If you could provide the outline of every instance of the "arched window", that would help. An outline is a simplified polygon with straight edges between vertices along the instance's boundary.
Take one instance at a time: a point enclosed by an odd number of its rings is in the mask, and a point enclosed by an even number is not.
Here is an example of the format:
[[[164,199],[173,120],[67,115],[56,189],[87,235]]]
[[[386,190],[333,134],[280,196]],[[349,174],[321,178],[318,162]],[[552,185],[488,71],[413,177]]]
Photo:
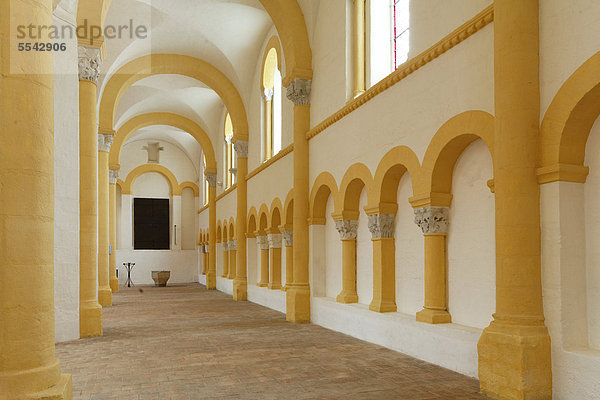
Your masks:
[[[225,189],[226,189],[232,186],[234,182],[234,172],[235,172],[233,160],[233,141],[232,143],[233,135],[233,128],[231,119],[229,113],[225,117],[224,134],[224,166],[225,168],[224,173]]]
[[[268,42],[266,53],[263,64],[263,75],[262,79],[263,87],[263,117],[264,122],[262,146],[262,158],[264,162],[280,151],[282,147],[282,81],[280,69],[281,65],[278,48],[278,39],[274,37]]]
[[[393,0],[393,50],[394,70],[408,59],[410,30],[410,9],[409,5],[410,0]]]

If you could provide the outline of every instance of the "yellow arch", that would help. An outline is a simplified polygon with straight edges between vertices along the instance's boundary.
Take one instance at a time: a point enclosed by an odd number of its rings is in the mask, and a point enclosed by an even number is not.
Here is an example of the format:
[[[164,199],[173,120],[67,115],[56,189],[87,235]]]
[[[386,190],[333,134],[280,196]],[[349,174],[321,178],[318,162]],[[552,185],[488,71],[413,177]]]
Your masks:
[[[170,170],[165,167],[161,165],[155,164],[145,164],[137,167],[130,172],[127,177],[123,185],[122,192],[124,194],[131,194],[131,189],[133,184],[138,177],[144,174],[152,172],[160,173],[162,175],[169,181],[171,191],[170,195],[181,195],[180,187],[174,174]]]
[[[310,220],[310,224],[317,225],[324,225],[326,222],[326,206],[329,196],[333,196],[334,201],[338,195],[338,188],[334,177],[328,172],[323,172],[318,175],[313,185],[310,196],[309,210]]]
[[[258,222],[257,231],[261,232],[265,232],[267,228],[268,230],[269,224],[269,217],[270,215],[268,207],[263,203],[260,207],[258,211]]]
[[[233,218],[234,217],[230,217],[229,222],[229,238],[230,240],[234,240],[235,238],[235,222]]]
[[[600,52],[598,52],[581,65],[565,82],[558,91],[545,114],[541,125],[538,176],[540,183],[546,183],[556,181],[585,182],[589,169],[584,166],[586,144],[591,128],[600,114]]]
[[[255,236],[255,232],[257,229],[257,213],[256,209],[253,205],[249,211],[247,219],[247,230],[246,237],[250,238],[254,238]]]
[[[283,206],[281,201],[279,198],[275,198],[271,203],[268,221],[268,228],[278,231],[283,219]]]
[[[220,219],[217,223],[216,234],[216,241],[217,243],[221,243],[222,241],[222,229],[221,222]]]
[[[282,223],[286,225],[286,229],[291,230],[293,225],[293,189],[291,189],[287,195],[284,203],[282,219],[283,219]]]
[[[148,126],[157,125],[165,125],[174,127],[182,130],[192,135],[202,148],[205,155],[207,164],[206,173],[217,173],[217,164],[213,146],[209,136],[197,123],[183,116],[177,114],[160,112],[155,112],[135,116],[122,125],[114,136],[113,143],[109,152],[109,164],[111,169],[120,169],[120,155],[123,145],[129,136],[138,130]]]
[[[199,197],[199,189],[198,185],[193,182],[189,181],[185,181],[180,184],[179,185],[178,189],[179,193],[182,193],[184,188],[190,188],[194,191],[194,195],[195,197]]]
[[[114,119],[116,108],[125,91],[137,81],[150,76],[162,74],[174,74],[186,76],[201,81],[216,92],[222,100],[231,116],[234,128],[234,139],[248,140],[248,127],[246,111],[241,97],[236,88],[226,76],[211,64],[193,57],[174,54],[152,54],[135,59],[126,64],[113,74],[104,89],[100,103],[99,116],[99,131],[104,132],[112,132],[114,128]]]
[[[89,27],[94,26],[99,27],[104,31],[104,24],[108,10],[111,4],[112,0],[100,0],[90,1],[84,0],[79,2],[78,1],[76,23],[77,21],[77,26],[83,26],[84,24]],[[104,43],[105,39],[103,35],[99,39],[94,39],[94,43],[91,42],[90,38],[78,38],[78,44],[83,45],[100,48],[104,51],[105,47]],[[60,2],[60,0],[53,0],[53,10]]]
[[[264,51],[262,64],[261,71],[261,87],[264,89],[269,88],[273,88],[272,78],[267,77],[265,80],[265,75],[267,70],[271,71],[277,68],[281,73],[281,63],[282,61],[280,44],[279,39],[275,34],[268,41]],[[275,51],[275,60],[271,59],[271,50]]]
[[[418,179],[413,179],[413,190],[415,195],[411,201],[415,207],[427,205],[438,206],[450,206],[453,172],[455,163],[464,150],[473,142],[478,139],[482,139],[486,144],[490,152],[493,162],[494,158],[494,116],[484,111],[475,110],[461,113],[448,120],[437,132],[430,143],[424,157],[420,175]]]
[[[415,153],[409,148],[405,146],[399,146],[392,149],[383,157],[378,166],[374,178],[374,192],[373,203],[369,204],[369,208],[373,208],[377,207],[378,213],[395,214],[397,210],[397,192],[399,183],[405,172],[408,172],[414,185],[414,180],[418,179],[421,168],[419,160]]]
[[[335,203],[335,210],[336,218],[354,220],[358,219],[360,213],[359,206],[360,197],[363,187],[367,192],[367,204],[371,204],[374,197],[373,180],[370,170],[363,163],[355,163],[346,172],[341,182]]]

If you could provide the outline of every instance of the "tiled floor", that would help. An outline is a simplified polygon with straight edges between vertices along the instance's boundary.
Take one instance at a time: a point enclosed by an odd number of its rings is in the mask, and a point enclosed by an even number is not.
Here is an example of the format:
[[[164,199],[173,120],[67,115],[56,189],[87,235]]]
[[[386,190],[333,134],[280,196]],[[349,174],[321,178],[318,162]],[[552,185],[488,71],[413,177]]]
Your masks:
[[[57,345],[57,354],[62,364],[63,372],[73,374],[74,399],[315,399],[485,399],[478,392],[477,381],[447,370],[363,341],[313,325],[297,325],[285,322],[285,315],[249,302],[234,302],[231,297],[219,292],[206,290],[197,284],[164,288],[147,287],[126,289],[113,296],[114,307],[104,308],[104,337],[81,340]]]

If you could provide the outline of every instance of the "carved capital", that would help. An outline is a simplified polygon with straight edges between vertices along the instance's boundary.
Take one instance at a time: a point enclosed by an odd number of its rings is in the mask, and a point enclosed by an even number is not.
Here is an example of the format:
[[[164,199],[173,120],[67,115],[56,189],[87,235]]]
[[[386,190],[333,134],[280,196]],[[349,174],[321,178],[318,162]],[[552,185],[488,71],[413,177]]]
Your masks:
[[[269,248],[281,248],[282,246],[282,235],[280,234],[268,234],[267,237]]]
[[[395,214],[375,214],[368,216],[368,227],[371,233],[372,239],[389,238],[394,238],[395,220]]]
[[[227,241],[223,241],[222,244],[222,248],[223,252],[225,252],[229,251],[229,242]]]
[[[336,222],[336,228],[340,236],[340,240],[356,239],[357,235],[358,221],[356,220],[341,220]]]
[[[210,187],[216,187],[217,178],[217,174],[215,173],[209,173],[205,175]]]
[[[424,234],[445,234],[448,232],[449,218],[449,209],[445,207],[427,207],[423,208],[414,209],[415,215],[415,222],[422,230]]]
[[[311,80],[297,78],[290,83],[287,88],[287,98],[293,102],[295,106],[302,105],[306,105],[310,104]]]
[[[248,156],[248,141],[238,140],[237,139],[234,143],[234,149],[238,158],[247,158]]]
[[[113,135],[98,133],[98,151],[102,151],[109,152],[112,144],[114,135]]]
[[[272,88],[265,88],[263,94],[265,101],[272,101],[274,94],[274,89]]]
[[[282,236],[284,244],[286,247],[290,247],[293,246],[293,231],[282,231]]]
[[[235,240],[229,242],[229,250],[237,250],[237,241]]]
[[[101,53],[99,48],[94,48],[83,46],[78,46],[78,64],[79,80],[87,80],[93,82],[97,84],[100,72]]]
[[[116,184],[119,177],[119,170],[115,170],[111,169],[109,171],[109,183],[112,184]]]
[[[269,248],[269,243],[267,239],[267,236],[256,236],[257,243],[260,249],[263,250],[268,250]]]

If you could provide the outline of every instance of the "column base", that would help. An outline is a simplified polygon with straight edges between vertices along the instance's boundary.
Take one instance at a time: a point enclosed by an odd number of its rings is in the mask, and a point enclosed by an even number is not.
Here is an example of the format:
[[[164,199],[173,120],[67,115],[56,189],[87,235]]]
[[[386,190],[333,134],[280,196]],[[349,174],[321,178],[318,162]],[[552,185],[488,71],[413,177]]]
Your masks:
[[[431,324],[436,324],[451,323],[452,321],[451,316],[448,311],[442,310],[437,310],[426,308],[416,313],[416,321]]]
[[[356,292],[354,292],[342,291],[336,298],[336,302],[345,304],[356,303],[358,302],[358,296]]]
[[[234,276],[228,276],[227,279],[232,280],[236,279],[235,278]]]
[[[98,302],[101,306],[105,307],[113,305],[112,304],[112,290],[108,287],[106,288],[99,288],[98,291]]]
[[[216,273],[214,272],[210,272],[207,274],[206,283],[206,288],[209,290],[216,290]]]
[[[227,276],[228,275],[224,274],[219,277],[223,278],[227,278]]]
[[[80,334],[81,338],[85,338],[92,337],[102,336],[102,307],[98,303],[92,302],[94,303],[85,303],[80,306]]]
[[[381,313],[390,312],[395,312],[397,311],[397,307],[395,303],[391,301],[375,300],[375,299],[370,303],[369,308],[372,312],[373,311]]]
[[[268,283],[266,282],[259,282],[255,285],[258,287],[267,287],[268,285]]]
[[[267,287],[271,290],[280,290],[282,286],[278,283],[269,283]]]
[[[478,343],[478,364],[481,392],[492,399],[511,400],[550,400],[552,396],[551,347],[551,340],[547,329],[541,321],[537,326],[526,326],[494,321],[483,331]]]
[[[233,299],[236,301],[247,301],[247,280],[245,279],[239,279],[235,278],[233,282]]]
[[[116,277],[114,278],[110,278],[110,286],[112,293],[116,293],[119,292],[119,282],[117,278]]]
[[[308,284],[300,285],[294,284],[289,286],[288,290],[286,292],[286,320],[295,323],[310,323],[310,288]]]
[[[281,291],[282,291],[286,292],[288,290],[289,286],[289,284],[285,284],[282,288],[281,286]]]
[[[54,386],[41,392],[36,393],[32,394],[26,396],[25,399],[30,400],[72,400],[72,376],[69,374],[61,374],[59,382]]]

